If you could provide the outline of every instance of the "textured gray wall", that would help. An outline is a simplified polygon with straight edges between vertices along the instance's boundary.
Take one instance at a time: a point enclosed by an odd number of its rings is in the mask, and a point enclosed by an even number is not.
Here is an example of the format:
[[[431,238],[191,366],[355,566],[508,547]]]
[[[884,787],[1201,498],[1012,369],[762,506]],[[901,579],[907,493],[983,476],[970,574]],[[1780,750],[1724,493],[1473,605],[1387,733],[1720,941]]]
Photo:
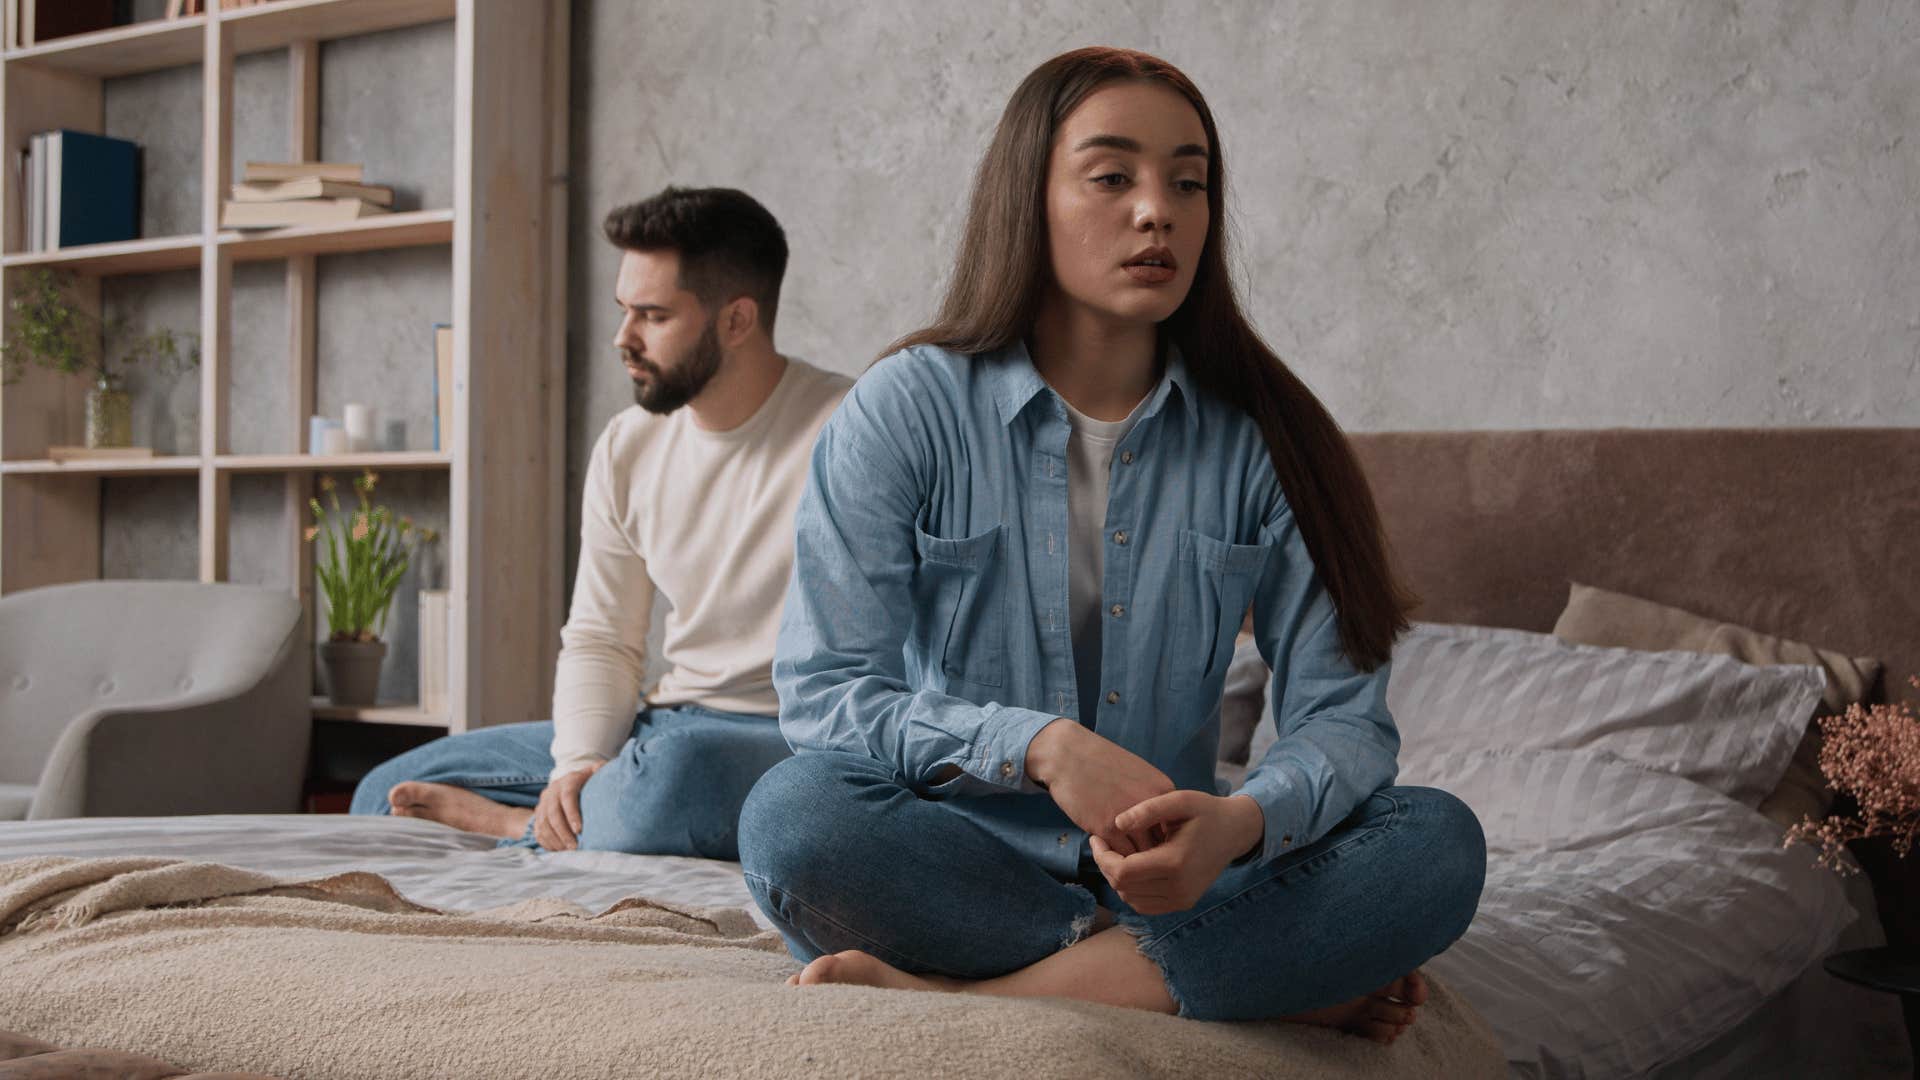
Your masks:
[[[839,0],[660,0],[574,0],[568,535],[576,535],[582,463],[599,429],[632,398],[611,350],[614,255],[598,236],[604,210],[672,183],[738,185],[764,201],[786,226],[793,249],[778,344],[838,371],[857,372],[887,340],[928,318],[948,268],[970,175],[1007,95],[1033,65],[1061,50],[1095,42],[1145,48],[1180,64],[1208,94],[1224,134],[1238,270],[1254,321],[1350,429],[1916,425],[1920,415],[1920,83],[1920,9],[1907,0],[1830,4],[1659,1],[1634,7],[1477,0],[1452,3],[1226,0],[1168,5],[1088,5],[1061,0],[878,7]],[[328,47],[327,152],[355,156],[435,206],[450,147],[451,37],[432,27]],[[420,413],[406,336],[445,312],[447,284],[407,257],[369,256],[323,270],[321,407],[338,408],[327,386],[387,380],[383,398]],[[109,95],[109,128],[153,125],[149,147],[180,142],[198,121],[192,71],[122,80]],[[235,339],[281,357],[278,277],[244,280]],[[277,151],[274,58],[256,58],[239,73],[265,104],[238,110],[236,141]],[[158,192],[150,157],[148,213],[197,212],[197,158]],[[110,519],[165,502],[166,481],[113,482]],[[267,390],[243,390],[236,361],[235,449],[284,437],[240,418]],[[110,570],[171,572],[177,557],[108,543]],[[191,281],[125,285],[154,307],[194,302]]]
[[[1206,93],[1221,128],[1237,267],[1254,323],[1349,430],[1880,425],[1920,424],[1920,7],[1906,0],[1834,4],[1663,0],[1635,5],[1463,0],[1448,3],[1232,0],[1156,5],[1093,5],[1061,0],[877,7],[841,0],[648,3],[643,19],[623,0],[575,0],[569,532],[576,535],[581,467],[600,427],[632,398],[611,349],[614,256],[597,232],[604,210],[670,183],[743,187],[783,221],[792,249],[777,343],[784,351],[851,374],[932,313],[949,267],[972,173],[1008,95],[1039,61],[1070,48],[1099,43],[1144,49],[1180,65]]]

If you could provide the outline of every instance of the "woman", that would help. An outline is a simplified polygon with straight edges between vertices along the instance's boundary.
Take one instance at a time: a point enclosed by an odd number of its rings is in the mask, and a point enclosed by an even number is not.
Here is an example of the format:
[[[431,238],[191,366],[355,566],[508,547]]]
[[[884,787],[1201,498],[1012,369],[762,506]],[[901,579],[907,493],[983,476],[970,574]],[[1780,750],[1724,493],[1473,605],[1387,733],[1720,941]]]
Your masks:
[[[1465,932],[1481,890],[1485,853],[1478,821],[1456,798],[1428,789],[1392,787],[1399,739],[1385,704],[1389,653],[1411,603],[1390,572],[1370,491],[1337,425],[1249,327],[1231,288],[1225,248],[1222,157],[1212,116],[1196,87],[1168,63],[1137,52],[1086,48],[1043,63],[1010,99],[977,177],[962,248],[938,323],[897,343],[856,385],[820,435],[798,517],[796,561],[774,663],[783,731],[798,753],[759,781],[742,811],[739,848],[749,887],[806,968],[792,980],[1079,998],[1203,1019],[1283,1018],[1335,1026],[1387,1043],[1406,1028],[1427,991],[1415,968]],[[1249,605],[1260,650],[1272,666],[1279,740],[1236,792],[1214,795],[1221,690],[1236,632]]]

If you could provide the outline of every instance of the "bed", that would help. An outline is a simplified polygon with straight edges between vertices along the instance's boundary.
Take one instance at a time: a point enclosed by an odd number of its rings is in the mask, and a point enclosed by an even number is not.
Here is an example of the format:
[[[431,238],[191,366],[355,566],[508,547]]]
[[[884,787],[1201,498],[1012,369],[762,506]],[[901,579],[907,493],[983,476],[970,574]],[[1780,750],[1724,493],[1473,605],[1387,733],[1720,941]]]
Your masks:
[[[1814,868],[1807,849],[1779,850],[1779,827],[1685,768],[1664,772],[1607,756],[1574,759],[1561,749],[1489,757],[1472,746],[1424,746],[1411,737],[1401,780],[1456,789],[1489,823],[1489,885],[1473,929],[1428,969],[1465,1007],[1445,1016],[1460,1044],[1408,1046],[1355,1065],[1333,1041],[1267,1041],[1269,1033],[1226,1024],[1219,1039],[1181,1045],[1180,1057],[1080,1057],[1115,1073],[1221,1075],[1405,1074],[1445,1061],[1484,1072],[1473,1040],[1494,1044],[1496,1069],[1515,1076],[1907,1076],[1913,1068],[1897,999],[1833,980],[1818,961],[1835,950],[1884,942],[1887,932],[1868,881]],[[1541,635],[1554,626],[1572,581],[1594,582],[1722,619],[1884,660],[1888,688],[1920,668],[1920,580],[1892,565],[1900,537],[1920,536],[1920,431],[1844,430],[1389,433],[1355,436],[1396,554],[1425,603],[1414,615],[1426,627],[1481,627]],[[581,852],[536,856],[426,822],[314,815],[48,820],[0,826],[0,861],[45,855],[97,860],[134,854],[219,863],[303,881],[358,870],[379,875],[411,903],[465,913],[559,896],[591,913],[639,895],[686,913],[735,912],[733,945],[759,944],[765,972],[784,970],[733,863]],[[157,1017],[130,1046],[194,1068],[258,1067],[220,1054],[218,1031],[179,1034],[181,1024]],[[835,1068],[769,1047],[756,1057],[651,1059],[656,1074],[834,1074]],[[1050,1039],[1114,1030],[1096,1009],[1018,1013]],[[0,989],[0,1028],[82,1045],[89,1032],[19,1025],[21,1005]],[[1534,769],[1591,775],[1517,811],[1513,790],[1540,786]],[[873,1030],[881,999],[849,993],[840,1030]],[[925,1062],[893,1055],[867,1061],[869,1075],[925,1071]],[[286,1075],[380,1075],[314,1060]],[[1699,945],[1700,963],[1665,962],[1677,943]],[[949,1071],[986,1075],[1005,1070],[989,1056]],[[1649,1004],[1678,993],[1689,1004],[1648,1014]],[[1187,1027],[1156,1029],[1161,1040],[1189,1038]],[[1113,1049],[1105,1035],[1081,1049],[1092,1055]]]

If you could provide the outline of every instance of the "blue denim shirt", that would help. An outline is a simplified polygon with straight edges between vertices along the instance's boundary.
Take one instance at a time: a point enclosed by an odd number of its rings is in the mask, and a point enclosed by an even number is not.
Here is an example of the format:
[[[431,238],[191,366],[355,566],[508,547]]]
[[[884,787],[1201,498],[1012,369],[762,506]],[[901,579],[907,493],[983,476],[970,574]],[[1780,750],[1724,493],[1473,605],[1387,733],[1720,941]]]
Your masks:
[[[1271,666],[1278,740],[1234,793],[1254,797],[1265,816],[1261,861],[1315,841],[1396,776],[1399,737],[1386,703],[1389,665],[1362,674],[1341,652],[1333,604],[1315,572],[1254,419],[1199,390],[1175,350],[1132,431],[1114,450],[1104,541],[1102,677],[1097,716],[1081,718],[1069,621],[1068,420],[1063,402],[1041,378],[1022,344],[974,357],[924,345],[886,357],[861,377],[819,434],[797,518],[796,556],[773,666],[783,733],[795,751],[848,750],[891,764],[913,791],[939,799],[1064,878],[1077,873],[1085,836],[1026,774],[1027,743],[1061,716],[1077,720],[1162,769],[1179,788],[1215,792],[1222,689],[1238,629],[1251,602],[1259,650]]]

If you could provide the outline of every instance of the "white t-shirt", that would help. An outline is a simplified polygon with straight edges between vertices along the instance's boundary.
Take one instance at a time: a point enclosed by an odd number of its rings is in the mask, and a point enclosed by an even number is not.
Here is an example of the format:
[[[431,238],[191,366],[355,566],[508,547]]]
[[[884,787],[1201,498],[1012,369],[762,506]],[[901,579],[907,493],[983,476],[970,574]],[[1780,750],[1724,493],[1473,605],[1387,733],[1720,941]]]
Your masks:
[[[662,649],[670,668],[646,699],[654,705],[694,703],[720,710],[776,716],[779,709],[770,671],[778,625],[792,568],[794,520],[818,432],[851,385],[851,379],[791,359],[771,395],[751,417],[728,432],[705,431],[686,407],[661,417],[633,405],[615,416],[599,438],[588,465],[583,498],[579,565],[557,666],[554,700],[553,777],[612,757],[630,736],[646,667],[647,640],[656,592],[670,603]]]
[[[1069,542],[1069,610],[1081,723],[1092,729],[1102,689],[1100,684],[1101,666],[1105,529],[1112,461],[1116,447],[1136,424],[1145,399],[1123,420],[1112,422],[1096,420],[1078,411],[1062,397],[1071,428],[1068,444]]]

